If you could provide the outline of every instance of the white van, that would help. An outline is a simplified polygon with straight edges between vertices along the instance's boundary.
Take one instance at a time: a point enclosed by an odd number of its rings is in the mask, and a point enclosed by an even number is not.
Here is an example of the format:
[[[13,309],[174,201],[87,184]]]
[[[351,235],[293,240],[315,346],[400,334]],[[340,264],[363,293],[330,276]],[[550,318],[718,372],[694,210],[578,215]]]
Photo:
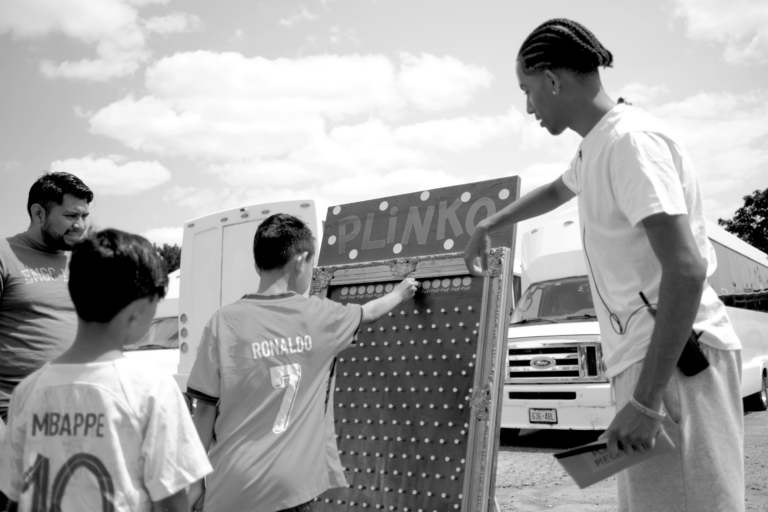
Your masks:
[[[158,303],[157,311],[148,332],[142,339],[135,343],[124,347],[125,356],[139,361],[149,370],[159,371],[170,376],[174,375],[178,366],[179,354],[179,327],[178,323],[179,297],[181,270],[176,270],[168,275],[169,282],[166,296]]]
[[[615,405],[603,363],[599,329],[583,254],[579,223],[574,219],[542,226],[522,235],[521,253],[522,295],[513,313],[508,333],[508,349],[501,423],[504,437],[514,436],[522,429],[555,429],[600,430],[607,428],[615,415]],[[708,224],[709,236],[717,255],[718,265],[716,272],[708,280],[724,302],[730,318],[743,346],[742,396],[748,409],[768,410],[768,292],[768,256],[715,225]]]
[[[203,328],[215,311],[258,289],[259,277],[256,272],[252,248],[254,235],[259,224],[268,217],[277,213],[290,214],[304,221],[313,232],[317,240],[321,239],[314,200],[297,200],[292,201],[253,205],[215,213],[185,223],[182,247],[181,268],[184,278],[181,283],[179,303],[180,356],[177,360],[178,368],[174,376],[182,391],[186,392],[188,377],[195,359]]]

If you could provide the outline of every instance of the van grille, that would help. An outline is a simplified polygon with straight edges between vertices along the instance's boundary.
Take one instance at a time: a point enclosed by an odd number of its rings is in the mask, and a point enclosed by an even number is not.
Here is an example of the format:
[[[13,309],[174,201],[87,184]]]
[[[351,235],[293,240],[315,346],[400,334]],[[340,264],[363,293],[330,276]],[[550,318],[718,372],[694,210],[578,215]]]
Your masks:
[[[587,381],[597,382],[605,380],[602,369],[601,361],[602,355],[599,343],[595,342],[584,343],[574,342],[548,344],[539,346],[526,343],[527,347],[513,348],[508,348],[507,375],[506,383],[533,383]]]

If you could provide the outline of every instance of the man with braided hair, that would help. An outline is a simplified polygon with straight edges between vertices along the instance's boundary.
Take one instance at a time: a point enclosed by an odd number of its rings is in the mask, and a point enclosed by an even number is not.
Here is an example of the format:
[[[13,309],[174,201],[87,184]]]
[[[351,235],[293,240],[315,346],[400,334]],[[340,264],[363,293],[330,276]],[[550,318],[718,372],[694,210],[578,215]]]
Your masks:
[[[707,238],[702,196],[690,157],[669,129],[647,113],[624,103],[615,104],[602,87],[598,68],[612,66],[613,56],[588,29],[571,20],[553,19],[537,27],[524,42],[517,57],[517,78],[526,96],[527,110],[554,136],[570,128],[584,138],[566,173],[478,224],[464,253],[469,271],[477,276],[487,269],[491,232],[550,211],[578,196],[580,222],[591,287],[599,297],[595,300],[606,367],[616,398],[617,416],[602,436],[611,454],[643,452],[652,448],[659,433],[665,430],[675,445],[675,451],[633,466],[619,474],[619,502],[621,511],[744,511],[743,416],[740,393],[741,347],[720,300],[705,279],[716,270],[715,253]],[[675,368],[692,329],[699,335],[700,347],[710,366],[690,377]],[[642,291],[653,305],[655,319],[638,294]]]

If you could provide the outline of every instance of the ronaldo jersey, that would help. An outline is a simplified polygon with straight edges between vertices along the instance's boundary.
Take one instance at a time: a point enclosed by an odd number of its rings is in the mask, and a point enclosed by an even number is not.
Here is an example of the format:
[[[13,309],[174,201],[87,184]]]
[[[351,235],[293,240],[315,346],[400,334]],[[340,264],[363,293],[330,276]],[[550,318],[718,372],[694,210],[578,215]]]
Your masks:
[[[214,471],[207,481],[204,509],[211,512],[227,512],[247,508],[259,512],[272,512],[296,506],[311,500],[328,489],[338,485],[334,469],[339,467],[337,450],[331,448],[328,433],[329,424],[325,408],[331,365],[336,355],[350,345],[362,319],[362,307],[358,305],[342,305],[332,301],[289,293],[275,296],[249,295],[217,311],[204,329],[198,353],[188,381],[188,395],[219,408],[214,428],[215,443],[209,454]]]

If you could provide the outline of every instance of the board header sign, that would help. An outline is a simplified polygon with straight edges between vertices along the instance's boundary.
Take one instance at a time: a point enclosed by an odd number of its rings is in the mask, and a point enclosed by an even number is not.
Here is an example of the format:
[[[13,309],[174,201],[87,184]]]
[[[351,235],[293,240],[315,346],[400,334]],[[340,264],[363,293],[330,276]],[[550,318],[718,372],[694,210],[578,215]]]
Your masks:
[[[463,252],[477,223],[504,208],[519,197],[520,177],[514,176],[504,178],[423,191],[337,206],[328,208],[318,265],[323,266],[449,253]],[[495,233],[491,238],[494,247],[512,247],[514,232],[513,228]]]

